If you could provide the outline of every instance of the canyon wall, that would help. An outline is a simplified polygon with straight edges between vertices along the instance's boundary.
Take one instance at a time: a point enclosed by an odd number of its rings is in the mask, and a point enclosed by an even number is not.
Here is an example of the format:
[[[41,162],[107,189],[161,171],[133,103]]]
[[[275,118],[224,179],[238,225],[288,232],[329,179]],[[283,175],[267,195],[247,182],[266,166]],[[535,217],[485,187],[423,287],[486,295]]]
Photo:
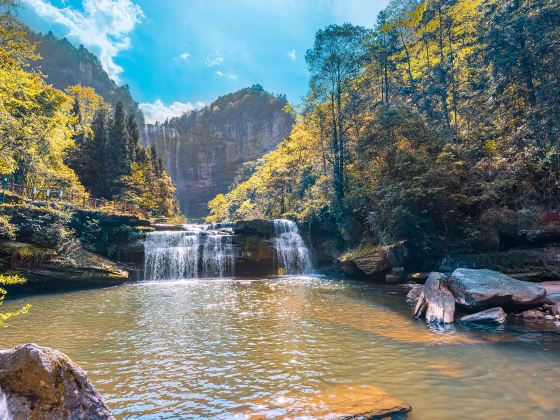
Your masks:
[[[288,135],[293,125],[293,117],[283,109],[287,103],[285,97],[273,95],[263,90],[262,86],[256,85],[221,97],[205,108],[159,124],[144,126],[143,140],[156,148],[158,154],[164,161],[177,189],[177,196],[184,214],[191,219],[199,219],[207,214],[207,202],[218,194],[227,192],[234,179],[244,163],[256,160],[272,149]]]

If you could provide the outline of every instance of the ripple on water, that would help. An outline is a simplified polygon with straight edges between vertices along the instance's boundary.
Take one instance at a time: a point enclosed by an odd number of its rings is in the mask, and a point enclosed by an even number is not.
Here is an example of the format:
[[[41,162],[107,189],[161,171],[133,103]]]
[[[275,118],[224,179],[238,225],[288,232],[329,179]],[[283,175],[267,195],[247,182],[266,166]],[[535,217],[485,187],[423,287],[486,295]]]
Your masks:
[[[309,277],[279,277],[263,280],[200,280],[148,282],[107,289],[28,298],[33,305],[32,312],[11,322],[2,331],[2,348],[31,341],[61,349],[86,369],[117,415],[123,417],[210,417],[227,418],[257,414],[269,417],[325,413],[312,407],[329,392],[338,405],[348,399],[347,387],[372,387],[413,406],[412,418],[472,418],[507,418],[510,412],[522,417],[540,419],[560,417],[558,381],[560,374],[560,337],[556,328],[512,322],[501,329],[456,325],[452,331],[430,329],[424,322],[412,318],[401,293],[364,283]],[[20,303],[6,302],[7,309]]]

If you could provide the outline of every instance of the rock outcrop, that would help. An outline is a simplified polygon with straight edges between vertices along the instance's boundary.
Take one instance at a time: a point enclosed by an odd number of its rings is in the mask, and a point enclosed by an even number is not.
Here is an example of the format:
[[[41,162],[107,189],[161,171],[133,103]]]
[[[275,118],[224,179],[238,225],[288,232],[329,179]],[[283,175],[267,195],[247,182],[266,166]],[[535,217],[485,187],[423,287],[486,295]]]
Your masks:
[[[34,419],[39,420],[80,419],[86,420],[103,419],[113,419],[111,412],[100,396],[88,380],[86,372],[61,352],[34,344],[27,344],[13,349],[0,351],[0,387],[6,398],[8,410],[14,420]]]
[[[183,212],[190,219],[201,218],[207,214],[207,203],[218,194],[227,192],[244,163],[256,160],[271,150],[290,133],[293,123],[293,117],[284,110],[285,98],[272,95],[264,91],[262,87],[256,85],[222,97],[203,109],[186,114],[163,124],[146,126],[143,137],[148,144],[155,146],[159,156],[163,159],[177,189],[177,196]]]
[[[454,322],[455,306],[455,300],[453,295],[447,287],[448,278],[444,273],[432,272],[429,276],[418,299],[414,313],[417,318],[425,314],[426,321],[430,323],[440,323],[449,324]]]
[[[274,245],[272,237],[272,228],[270,220],[260,219],[255,219],[251,220],[243,220],[235,222],[233,226],[233,244],[236,250],[235,270],[236,275],[255,276],[272,274],[276,265]]]
[[[3,269],[18,273],[27,279],[27,283],[7,286],[6,287],[11,294],[63,290],[81,289],[88,287],[117,285],[129,280],[128,272],[115,263],[99,255],[80,249],[74,252],[71,258],[58,256],[54,250],[27,243],[12,241],[2,241],[0,245],[0,256],[4,262],[2,265]]]
[[[485,269],[481,270],[467,269],[461,268],[454,271],[450,277],[448,283],[449,288],[455,298],[456,303],[462,306],[468,310],[475,310],[489,308],[498,306],[503,307],[528,307],[540,304],[544,301],[546,293],[545,289],[535,284],[514,279],[498,272]]]

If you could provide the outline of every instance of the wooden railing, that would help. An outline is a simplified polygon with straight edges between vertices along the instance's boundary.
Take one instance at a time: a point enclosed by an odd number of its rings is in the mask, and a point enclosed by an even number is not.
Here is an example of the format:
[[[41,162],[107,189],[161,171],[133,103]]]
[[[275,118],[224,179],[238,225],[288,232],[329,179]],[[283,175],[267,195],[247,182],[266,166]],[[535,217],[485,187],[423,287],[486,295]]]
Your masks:
[[[121,201],[113,201],[91,197],[86,194],[75,194],[72,190],[68,191],[60,187],[44,188],[33,187],[14,183],[10,183],[6,186],[1,187],[3,191],[9,191],[19,196],[34,202],[56,202],[65,203],[84,208],[95,209],[105,209],[134,215],[146,218],[148,217],[147,212],[142,209],[137,205]]]

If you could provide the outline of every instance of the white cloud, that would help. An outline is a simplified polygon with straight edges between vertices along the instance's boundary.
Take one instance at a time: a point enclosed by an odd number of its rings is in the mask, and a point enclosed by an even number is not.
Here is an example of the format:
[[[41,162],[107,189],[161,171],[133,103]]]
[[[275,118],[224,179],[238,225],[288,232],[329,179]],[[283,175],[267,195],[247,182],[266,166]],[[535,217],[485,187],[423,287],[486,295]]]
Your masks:
[[[159,98],[153,103],[143,103],[139,105],[144,114],[146,123],[152,124],[157,121],[162,122],[169,118],[178,117],[184,114],[189,113],[195,109],[199,109],[205,106],[203,102],[198,102],[194,105],[190,102],[184,103],[176,101],[166,106]]]
[[[223,62],[224,61],[222,56],[217,52],[214,55],[210,56],[208,56],[205,62],[208,67],[211,67],[221,65]]]
[[[190,53],[186,52],[183,52],[179,57],[184,60],[186,60],[191,57]]]
[[[215,74],[219,77],[226,77],[229,79],[233,80],[237,80],[237,75],[233,73],[225,73],[219,70],[217,70]]]
[[[290,50],[287,54],[287,55],[291,61],[295,61],[296,57],[296,51],[297,50],[294,49]]]
[[[75,39],[98,54],[102,66],[112,79],[119,82],[119,75],[123,70],[113,59],[122,51],[131,48],[129,34],[144,17],[142,9],[130,0],[83,0],[83,12],[68,7],[58,8],[46,0],[22,0],[39,16],[66,27],[68,31],[67,36]]]

